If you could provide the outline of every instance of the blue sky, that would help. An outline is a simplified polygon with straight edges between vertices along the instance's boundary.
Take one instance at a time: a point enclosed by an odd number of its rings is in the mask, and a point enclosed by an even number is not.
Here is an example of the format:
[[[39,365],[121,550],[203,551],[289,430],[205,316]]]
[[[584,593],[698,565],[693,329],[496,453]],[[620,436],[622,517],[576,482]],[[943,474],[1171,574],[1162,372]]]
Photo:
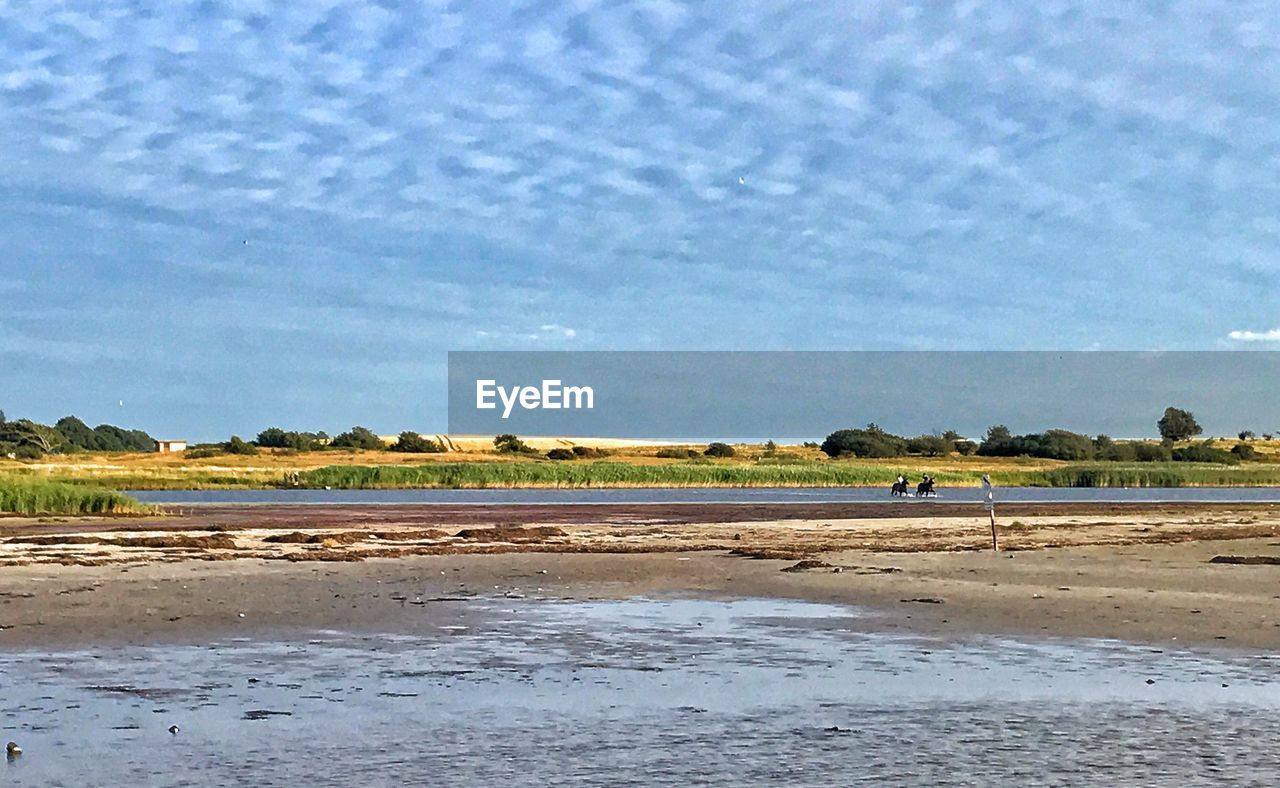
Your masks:
[[[1280,347],[1280,114],[1280,8],[1265,2],[1105,3],[595,2],[27,3],[0,5],[0,409],[48,420],[69,413],[181,437],[212,438],[274,424],[298,428],[445,429],[445,353],[451,349],[1196,349]]]

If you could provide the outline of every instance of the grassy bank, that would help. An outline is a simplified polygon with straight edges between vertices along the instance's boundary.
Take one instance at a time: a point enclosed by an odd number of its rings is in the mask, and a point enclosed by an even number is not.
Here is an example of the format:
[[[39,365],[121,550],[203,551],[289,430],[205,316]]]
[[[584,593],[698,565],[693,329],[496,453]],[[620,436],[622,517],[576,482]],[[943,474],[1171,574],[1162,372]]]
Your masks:
[[[55,482],[49,480],[6,476],[0,478],[0,513],[27,515],[145,514],[151,512],[151,508],[122,493],[93,486]]]
[[[1271,486],[1280,485],[1280,465],[1249,465],[1231,466],[1191,463],[1148,463],[1140,464],[1098,463],[1034,471],[993,474],[993,479],[1008,486],[1073,487],[1124,487]]]
[[[438,463],[416,466],[330,466],[300,473],[301,486],[346,489],[552,487],[791,487],[889,486],[900,472],[918,481],[919,473],[909,462],[898,465],[874,465],[837,462],[811,462],[788,464],[693,464],[637,465],[613,462],[557,462],[531,461],[503,463]],[[992,472],[993,481],[1001,486],[1100,487],[1263,486],[1280,484],[1280,466],[1233,467],[1179,463],[1143,465],[1096,465],[1029,470],[1007,469]],[[930,472],[941,486],[976,486],[982,477],[982,468],[970,470],[940,470]]]
[[[873,486],[890,483],[902,470],[897,467],[829,462],[776,465],[732,464],[728,463],[640,465],[614,462],[562,462],[529,461],[504,463],[446,463],[416,466],[331,466],[301,473],[300,481],[304,486],[344,488],[479,488],[530,487],[694,487]],[[938,472],[939,483],[976,483],[981,473]]]

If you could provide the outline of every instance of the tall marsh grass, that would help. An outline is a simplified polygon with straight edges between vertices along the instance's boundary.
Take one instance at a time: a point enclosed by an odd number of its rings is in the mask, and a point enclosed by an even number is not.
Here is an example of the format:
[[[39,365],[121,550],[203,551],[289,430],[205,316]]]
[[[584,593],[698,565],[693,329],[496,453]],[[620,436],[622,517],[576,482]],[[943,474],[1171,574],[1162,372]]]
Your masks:
[[[1054,487],[1134,487],[1267,486],[1280,485],[1280,468],[1275,465],[1233,466],[1210,464],[1168,462],[1164,463],[1071,465],[1061,468],[1000,474],[1000,482],[1007,485]]]
[[[418,466],[330,466],[300,473],[300,483],[305,486],[356,489],[395,488],[612,487],[776,487],[799,486],[820,487],[889,485],[903,469],[896,467],[824,462],[778,465],[711,463],[686,463],[643,465],[614,462],[552,462],[530,461],[499,463],[436,463]],[[976,483],[981,473],[939,472],[936,477],[940,484]]]
[[[914,482],[921,476],[910,465],[872,465],[836,462],[807,462],[783,464],[710,463],[704,462],[640,465],[617,462],[567,462],[527,461],[498,463],[490,462],[438,463],[424,465],[328,466],[299,473],[300,486],[346,489],[559,487],[564,488],[612,487],[830,487],[889,486],[899,473],[906,472]],[[1103,464],[1035,470],[992,471],[992,479],[1000,486],[1097,487],[1262,486],[1280,484],[1280,466],[1247,467],[1168,463],[1133,465]],[[940,471],[930,472],[940,486],[977,486],[983,471],[977,467],[971,471]]]
[[[24,515],[147,514],[153,509],[124,494],[106,489],[78,484],[56,482],[35,478],[6,476],[0,478],[0,513],[10,513]]]

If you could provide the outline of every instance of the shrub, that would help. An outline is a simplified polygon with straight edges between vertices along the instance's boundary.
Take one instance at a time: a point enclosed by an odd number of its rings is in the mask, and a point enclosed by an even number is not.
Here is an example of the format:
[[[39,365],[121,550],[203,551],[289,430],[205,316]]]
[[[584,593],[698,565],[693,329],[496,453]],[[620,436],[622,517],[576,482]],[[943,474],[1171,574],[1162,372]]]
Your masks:
[[[380,451],[388,449],[386,445],[373,431],[361,426],[354,426],[348,431],[340,434],[333,439],[330,445],[339,448]]]
[[[907,439],[905,448],[908,453],[930,456],[943,456],[949,453],[954,447],[954,441],[948,441],[944,436],[930,435],[923,435]]]
[[[897,457],[906,453],[907,443],[903,438],[886,432],[874,424],[869,424],[865,429],[849,429],[839,430],[829,435],[820,446],[821,450],[829,456],[834,457],[852,456],[857,457]]]
[[[225,453],[221,445],[212,445],[208,446],[200,446],[189,448],[182,454],[184,459],[199,459],[208,458],[221,455]]]
[[[1134,457],[1135,460],[1141,462],[1167,462],[1173,460],[1171,448],[1162,444],[1139,443],[1135,444],[1129,444],[1133,447]]]
[[[575,460],[579,455],[575,453],[572,449],[566,448],[553,448],[547,452],[545,456],[550,460],[556,460],[560,461],[567,460]]]
[[[704,455],[710,457],[733,457],[736,453],[735,449],[731,446],[722,442],[711,442],[703,452]]]
[[[1240,460],[1244,461],[1255,460],[1259,453],[1251,446],[1245,443],[1240,443],[1231,448],[1231,453],[1237,456]]]
[[[1084,435],[1060,429],[1052,429],[1042,433],[1033,433],[1022,435],[1012,435],[1008,429],[1001,424],[989,429],[986,438],[978,448],[977,453],[986,456],[1030,456],[1066,460],[1085,460],[1093,458],[1095,453],[1095,441]],[[1102,435],[1104,444],[1111,440]]]
[[[679,447],[665,447],[657,450],[655,456],[659,458],[678,459],[688,459],[701,456],[697,450]]]
[[[322,432],[318,433],[286,431],[277,427],[270,427],[258,434],[255,442],[258,446],[292,450],[301,452],[318,450],[323,448],[328,436]]]
[[[493,443],[498,453],[509,454],[516,454],[523,453],[525,454],[536,453],[533,449],[516,436],[512,434],[503,434],[495,437]]]
[[[239,436],[233,435],[229,440],[222,445],[222,449],[225,453],[237,455],[254,455],[258,453],[258,448],[251,443],[243,441]]]
[[[1240,458],[1233,453],[1213,447],[1206,442],[1172,450],[1172,460],[1179,462],[1192,462],[1226,464],[1237,464]]]
[[[443,451],[443,447],[435,441],[425,438],[418,433],[410,431],[404,431],[399,434],[396,442],[390,447],[391,451],[409,453],[439,453]]]

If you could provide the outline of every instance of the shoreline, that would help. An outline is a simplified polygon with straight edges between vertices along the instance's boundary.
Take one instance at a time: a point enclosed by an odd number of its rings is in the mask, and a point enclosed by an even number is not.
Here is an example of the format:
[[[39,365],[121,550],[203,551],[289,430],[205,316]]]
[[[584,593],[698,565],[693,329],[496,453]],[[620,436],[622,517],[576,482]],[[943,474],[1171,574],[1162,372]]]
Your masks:
[[[879,516],[863,507],[858,518],[822,518],[789,504],[780,512],[765,507],[701,505],[654,511],[619,508],[602,518],[598,510],[549,507],[514,524],[512,508],[371,507],[333,511],[320,507],[224,508],[192,516],[133,522],[91,518],[57,522],[0,522],[0,648],[35,649],[207,641],[233,637],[291,637],[321,629],[415,634],[478,600],[524,605],[549,600],[697,597],[787,599],[853,605],[883,614],[867,621],[873,629],[935,637],[1105,638],[1166,647],[1280,650],[1280,565],[1210,563],[1215,556],[1235,555],[1280,562],[1280,507],[1251,505],[1027,506],[1038,513],[1004,521],[1002,553],[991,553],[986,519],[939,509],[931,516]]]
[[[1273,587],[1277,567],[1229,567],[1231,590],[1207,593],[1142,571],[1119,583],[1100,584],[1099,572],[1134,563],[1124,559],[1094,563],[1092,573],[1074,568],[1098,557],[1085,549],[1066,549],[1047,554],[963,554],[971,560],[941,566],[928,554],[892,557],[854,553],[827,557],[845,571],[781,572],[796,562],[769,559],[749,561],[723,554],[652,554],[595,556],[531,553],[480,556],[420,557],[316,568],[217,564],[148,565],[127,570],[83,567],[56,576],[30,570],[0,583],[0,646],[12,651],[58,651],[158,645],[202,645],[229,639],[300,640],[327,630],[359,635],[433,633],[444,620],[455,621],[472,604],[521,606],[541,603],[635,599],[774,599],[844,605],[867,611],[864,630],[948,641],[1001,636],[1030,641],[1100,639],[1186,651],[1280,651],[1280,596],[1258,590]],[[1146,548],[1136,559],[1173,565],[1187,561],[1186,545]],[[1189,546],[1208,555],[1216,548],[1212,543]],[[998,565],[1016,555],[1017,568]],[[14,591],[14,580],[27,591]]]

